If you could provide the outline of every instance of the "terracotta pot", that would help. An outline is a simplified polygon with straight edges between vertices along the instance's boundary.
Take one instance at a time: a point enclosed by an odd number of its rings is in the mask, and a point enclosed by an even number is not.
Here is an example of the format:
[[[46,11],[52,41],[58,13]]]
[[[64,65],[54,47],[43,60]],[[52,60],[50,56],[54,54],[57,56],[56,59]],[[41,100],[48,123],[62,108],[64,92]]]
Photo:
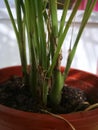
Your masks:
[[[1,105],[0,106],[0,130],[72,130],[67,123],[63,120],[52,116],[48,114],[41,114],[26,112],[21,111],[17,110]],[[79,70],[71,69],[68,77],[66,83],[80,88],[86,91],[89,97],[90,95],[91,97],[92,98],[98,100],[98,77],[92,74],[85,72]],[[89,111],[87,112],[83,112],[85,111],[69,114],[62,114],[61,116],[68,120],[76,129],[77,130],[98,130],[98,110],[97,108],[94,110]],[[22,75],[21,72],[21,67],[17,66],[15,67],[11,67],[3,69],[0,70],[0,82],[3,82],[9,78],[9,76],[16,75]],[[64,68],[61,68],[61,70],[62,72]]]

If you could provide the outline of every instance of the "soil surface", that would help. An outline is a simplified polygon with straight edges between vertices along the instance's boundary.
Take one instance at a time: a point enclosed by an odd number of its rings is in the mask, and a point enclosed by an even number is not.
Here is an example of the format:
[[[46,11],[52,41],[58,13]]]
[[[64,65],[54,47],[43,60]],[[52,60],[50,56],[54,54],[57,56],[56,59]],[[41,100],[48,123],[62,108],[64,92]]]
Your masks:
[[[24,85],[22,82],[22,78],[16,77],[12,77],[11,79],[4,83],[0,84],[0,104],[1,104],[17,109],[25,111],[34,112],[41,112],[41,109],[43,109],[43,106],[40,106],[39,103],[34,100],[33,101],[32,95],[28,89],[29,87]],[[87,97],[87,96],[84,91],[76,88],[74,88],[70,86],[65,85],[63,88],[62,93],[62,97],[61,102],[58,106],[52,107],[48,102],[47,110],[54,113],[67,113],[79,111],[86,109],[89,105],[89,103]]]

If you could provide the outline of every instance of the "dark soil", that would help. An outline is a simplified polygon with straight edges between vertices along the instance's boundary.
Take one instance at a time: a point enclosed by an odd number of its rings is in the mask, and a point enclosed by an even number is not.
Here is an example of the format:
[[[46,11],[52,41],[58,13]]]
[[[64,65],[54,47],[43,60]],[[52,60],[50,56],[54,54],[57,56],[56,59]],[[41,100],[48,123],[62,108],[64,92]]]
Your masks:
[[[1,84],[0,87],[0,104],[1,104],[17,109],[32,112],[41,112],[41,108],[42,109],[44,108],[38,104],[40,103],[34,101],[31,94],[28,88],[30,87],[24,85],[22,82],[22,78],[17,77],[13,77],[5,83]],[[51,104],[48,104],[47,109],[52,112],[55,113],[67,113],[72,112],[79,111],[83,110],[89,106],[88,99],[87,101],[87,96],[84,91],[76,88],[71,87],[66,85],[65,87],[64,85],[62,92],[62,96],[61,103],[57,106],[51,108],[50,105]]]

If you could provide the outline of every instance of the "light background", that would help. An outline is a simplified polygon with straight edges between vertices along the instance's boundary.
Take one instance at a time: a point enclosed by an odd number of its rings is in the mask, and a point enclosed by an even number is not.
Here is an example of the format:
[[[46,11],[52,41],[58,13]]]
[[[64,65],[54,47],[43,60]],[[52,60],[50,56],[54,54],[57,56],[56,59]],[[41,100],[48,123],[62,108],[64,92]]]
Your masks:
[[[79,43],[79,44],[74,60],[71,67],[83,70],[96,74],[97,69],[98,53],[98,13],[96,12],[94,12],[91,17],[89,22],[86,27]],[[15,35],[12,28],[8,15],[4,7],[3,0],[0,0],[0,37],[0,68],[4,68],[4,67],[16,65],[20,64],[20,61],[18,49],[16,40]],[[71,28],[64,43],[62,50],[63,50],[63,58],[62,65],[65,66],[67,56],[68,52],[68,44],[70,43],[72,28]],[[77,15],[76,15],[74,27],[72,26],[74,29],[74,33],[72,38],[73,42],[75,38],[77,33],[78,27],[80,23],[79,23],[83,14],[83,11],[79,11]],[[11,2],[12,10],[13,10],[13,14],[15,14],[13,6],[14,8],[13,2]],[[58,17],[60,20],[61,12],[62,11],[59,11],[58,13]],[[68,17],[70,13],[71,12],[69,12]],[[13,16],[15,17],[15,15]],[[58,21],[59,23],[59,20]]]

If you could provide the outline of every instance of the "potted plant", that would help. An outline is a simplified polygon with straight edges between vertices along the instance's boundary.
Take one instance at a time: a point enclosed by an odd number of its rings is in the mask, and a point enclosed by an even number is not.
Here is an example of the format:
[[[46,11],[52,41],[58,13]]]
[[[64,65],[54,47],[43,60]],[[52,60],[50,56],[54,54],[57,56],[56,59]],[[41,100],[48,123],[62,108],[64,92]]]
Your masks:
[[[87,112],[80,112],[72,114],[65,114],[59,115],[53,114],[51,110],[57,110],[56,108],[60,106],[63,94],[62,93],[64,86],[65,82],[74,86],[78,87],[78,81],[74,84],[75,78],[71,78],[74,72],[78,80],[83,81],[86,86],[87,90],[88,96],[91,91],[92,86],[97,85],[98,81],[97,77],[93,75],[94,79],[96,82],[94,85],[91,81],[89,84],[87,79],[86,80],[81,78],[80,73],[84,73],[82,71],[72,70],[74,69],[69,70],[76,51],[82,33],[86,25],[95,4],[97,0],[88,0],[84,14],[75,42],[68,55],[67,63],[65,67],[67,69],[62,70],[61,66],[62,54],[61,48],[65,39],[69,29],[78,10],[79,5],[81,4],[81,0],[76,0],[72,9],[71,14],[66,24],[65,23],[66,15],[70,4],[70,0],[65,1],[63,7],[62,14],[60,22],[60,25],[58,25],[57,8],[58,3],[57,0],[15,0],[15,5],[17,21],[14,20],[8,0],[4,0],[15,32],[19,48],[21,63],[22,66],[14,67],[1,70],[0,75],[0,81],[3,82],[10,77],[14,75],[21,77],[22,81],[22,88],[27,90],[32,97],[33,107],[35,104],[35,110],[39,106],[38,110],[43,113],[38,113],[26,112],[3,106],[2,104],[0,107],[0,128],[3,130],[28,130],[26,129],[33,130],[46,130],[51,129],[70,130],[75,130],[75,128],[78,130],[86,129],[97,130],[98,125],[96,125],[98,120],[98,116],[92,116],[92,113]],[[28,47],[29,53],[29,64],[28,66],[27,59],[26,47]],[[88,124],[92,122],[91,118],[95,122],[90,126]],[[85,71],[84,77],[87,78],[88,72],[87,74]],[[78,119],[79,126],[76,124]],[[90,77],[93,76],[89,73]],[[97,111],[95,110],[93,114]],[[86,120],[88,122],[85,124]],[[80,118],[83,117],[83,120]],[[5,77],[4,79],[1,77]],[[20,97],[20,99],[24,97]],[[95,90],[94,93],[95,95]]]

